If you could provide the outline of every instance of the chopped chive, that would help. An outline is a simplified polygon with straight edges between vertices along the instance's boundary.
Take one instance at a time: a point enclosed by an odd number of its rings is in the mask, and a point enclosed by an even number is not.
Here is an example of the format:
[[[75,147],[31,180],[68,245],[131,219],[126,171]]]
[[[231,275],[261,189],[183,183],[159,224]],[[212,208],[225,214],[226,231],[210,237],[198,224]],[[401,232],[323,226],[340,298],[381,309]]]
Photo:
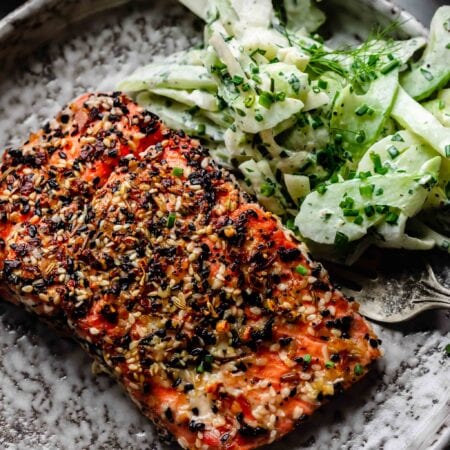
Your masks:
[[[280,62],[280,60],[276,57],[272,58],[269,62],[270,64],[274,64]]]
[[[375,210],[373,206],[372,205],[368,205],[364,207],[364,212],[367,217],[371,217],[375,214]]]
[[[243,77],[238,75],[234,75],[231,80],[233,84],[237,85],[241,85],[244,81],[244,79]]]
[[[273,97],[271,93],[266,91],[262,91],[259,97],[259,104],[266,108],[267,109],[269,109],[273,103]]]
[[[370,158],[372,161],[374,165],[374,169],[375,173],[382,175],[386,174],[388,171],[388,169],[387,168],[382,166],[381,159],[379,155],[379,154],[372,152],[370,154]]]
[[[245,98],[244,103],[245,107],[249,108],[253,105],[255,101],[255,97],[252,95],[250,95]]]
[[[198,124],[197,128],[196,129],[197,134],[200,135],[204,135],[206,131],[206,126],[203,124]]]
[[[450,49],[450,44],[449,42],[446,46],[446,49]]]
[[[384,191],[384,189],[380,187],[381,188],[377,188],[375,192],[376,197],[377,196],[379,196],[383,195]]]
[[[375,186],[372,184],[368,184],[370,185],[364,185],[360,186],[359,190],[362,197],[371,197],[374,191]]]
[[[354,209],[344,209],[343,212],[344,217],[357,217],[359,215],[359,211]]]
[[[361,376],[363,373],[364,372],[363,367],[361,364],[356,364],[354,368],[354,374],[358,376]]]
[[[270,92],[272,92],[273,93],[275,89],[275,80],[272,78],[270,78]]]
[[[188,113],[192,115],[194,115],[201,109],[196,105],[193,106],[187,110]]]
[[[384,75],[388,74],[390,72],[400,65],[400,61],[395,59],[394,59],[380,69],[380,72]]]
[[[266,182],[261,185],[260,193],[265,196],[267,197],[271,197],[275,192],[275,187],[272,183]]]
[[[443,110],[445,107],[445,103],[441,98],[438,103],[438,108],[439,110]]]
[[[319,184],[316,189],[319,194],[322,195],[327,191],[327,187],[326,185],[322,183],[323,184]],[[450,183],[449,184],[450,186]]]
[[[379,60],[379,55],[373,54],[369,56],[368,61],[368,65],[370,66],[374,66]]]
[[[365,134],[364,130],[359,130],[356,136],[356,142],[360,144],[364,142],[366,138],[366,134]]]
[[[256,113],[255,116],[255,120],[258,122],[260,122],[264,120],[263,116],[259,113]]]
[[[372,177],[372,173],[370,171],[366,171],[364,172],[360,172],[358,175],[358,177],[362,180],[364,180],[370,177],[371,175]]]
[[[184,169],[179,167],[174,167],[172,171],[172,174],[177,177],[179,177],[183,176],[184,172]]]
[[[400,154],[400,153],[398,149],[394,146],[390,146],[387,151],[393,160],[394,159]]]
[[[256,74],[259,73],[260,70],[258,66],[254,64],[251,65],[251,70],[252,74]]]
[[[334,140],[337,145],[338,143],[338,145],[342,143],[343,142],[343,138],[342,134],[337,133],[335,136]]]
[[[300,89],[301,85],[300,80],[296,75],[292,74],[288,81],[295,93],[298,93]]]
[[[303,276],[307,274],[308,273],[308,269],[302,265],[298,265],[295,270],[297,273],[303,275]]]
[[[324,80],[320,79],[318,81],[318,87],[321,89],[326,89],[328,86],[328,82]]]
[[[389,211],[389,207],[386,205],[377,205],[376,208],[376,212],[380,214],[387,214]]]
[[[448,145],[446,145],[445,148],[445,153],[446,157],[450,157],[450,144]]]
[[[353,208],[354,204],[354,199],[350,197],[347,197],[339,204],[340,208],[345,209],[349,209]]]
[[[312,361],[312,356],[309,354],[305,354],[303,357],[303,361],[308,364]]]
[[[359,225],[361,225],[362,224],[364,220],[363,216],[359,215],[354,219],[354,224]]]
[[[244,83],[241,88],[243,92],[246,92],[250,90],[250,84],[248,83]]]
[[[170,213],[167,218],[167,228],[173,228],[174,224],[175,226],[176,214],[174,213]]]
[[[259,84],[262,82],[262,81],[259,75],[255,74],[252,75],[252,80]]]
[[[313,129],[316,129],[323,125],[323,122],[321,118],[317,116],[313,117],[312,118],[311,125]]]
[[[433,74],[429,71],[423,68],[420,68],[420,71],[426,80],[431,81],[435,78],[434,77]]]
[[[348,244],[349,240],[348,236],[347,235],[343,233],[338,231],[335,236],[334,245],[339,248],[345,247]]]
[[[287,219],[286,223],[286,227],[290,230],[294,230],[295,228],[295,223],[293,218],[288,218],[290,219]]]
[[[286,93],[281,91],[275,94],[275,100],[278,101],[284,101],[286,98]]]
[[[327,368],[333,368],[335,367],[335,363],[332,361],[326,361],[325,366]]]
[[[402,136],[398,133],[396,133],[392,136],[391,141],[398,142],[404,142],[404,140]]]
[[[243,117],[247,116],[246,115],[245,111],[241,110],[243,109],[237,108],[235,109],[239,116]]]
[[[364,104],[360,106],[355,110],[355,114],[358,116],[362,116],[366,114],[369,110],[369,106],[366,104]]]
[[[397,224],[398,222],[399,215],[393,212],[390,212],[386,217],[385,219],[386,223],[393,225]]]

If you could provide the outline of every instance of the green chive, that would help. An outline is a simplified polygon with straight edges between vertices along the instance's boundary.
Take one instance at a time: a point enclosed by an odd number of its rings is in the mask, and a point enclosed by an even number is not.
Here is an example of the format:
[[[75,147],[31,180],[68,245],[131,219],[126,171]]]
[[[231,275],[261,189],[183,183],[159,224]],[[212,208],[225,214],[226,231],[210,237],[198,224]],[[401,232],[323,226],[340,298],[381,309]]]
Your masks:
[[[376,197],[377,196],[379,196],[383,195],[384,191],[384,189],[380,187],[381,188],[377,188],[375,192]]]
[[[368,185],[364,185],[360,186],[359,190],[362,197],[371,197],[374,191],[375,186],[372,184]]]
[[[244,83],[241,88],[243,92],[246,92],[250,90],[250,88],[251,88],[249,83]]]
[[[344,217],[357,217],[359,215],[359,211],[354,209],[344,209],[343,212]]]
[[[331,361],[326,361],[325,366],[327,368],[333,368],[335,367],[335,363]]]
[[[449,42],[446,46],[446,49],[450,49],[450,44]]]
[[[255,116],[255,120],[258,122],[260,122],[264,120],[263,116],[259,113],[256,113]]]
[[[321,89],[326,89],[328,86],[328,82],[324,80],[320,79],[318,81],[318,87]]]
[[[243,117],[247,116],[246,115],[245,111],[244,111],[239,108],[237,108],[235,109],[239,116]]]
[[[184,172],[184,170],[183,168],[175,167],[174,169],[173,167],[172,173],[174,176],[179,177],[183,176]]]
[[[366,138],[366,134],[365,134],[364,130],[359,130],[356,136],[356,142],[360,144],[364,142]]]
[[[395,133],[392,138],[391,141],[404,142],[404,140],[400,134],[399,133]]]
[[[387,214],[389,211],[389,207],[386,205],[377,205],[376,208],[376,212],[380,214]]]
[[[445,153],[446,157],[450,157],[450,144],[448,145],[446,145],[445,148]]]
[[[259,97],[259,104],[266,108],[267,109],[269,109],[273,103],[273,97],[271,93],[266,91],[262,91]]]
[[[190,109],[189,108],[187,112],[192,115],[194,115],[201,109],[196,105],[192,106]]]
[[[387,150],[392,159],[395,159],[400,153],[398,149],[394,146],[390,146]]]
[[[354,368],[354,374],[358,376],[361,376],[363,374],[364,370],[362,365],[360,364],[356,364]]]
[[[385,219],[386,223],[393,225],[397,224],[398,222],[399,215],[393,212],[390,212],[386,217]]]
[[[384,75],[388,74],[390,72],[400,65],[400,61],[394,59],[380,69],[380,72]]]
[[[323,184],[319,184],[316,189],[319,194],[322,195],[327,191],[327,187],[326,185],[322,183]]]
[[[238,75],[234,75],[231,80],[233,84],[238,85],[242,84],[244,80],[244,78],[243,77]]]
[[[350,197],[347,196],[339,205],[342,209],[349,209],[353,208],[354,204],[354,199]]]
[[[347,235],[343,233],[338,231],[335,236],[334,245],[339,248],[345,247],[348,244],[349,240],[349,239]]]
[[[433,74],[429,71],[423,68],[420,68],[420,71],[426,80],[431,81],[435,78],[434,77]]]
[[[276,93],[275,96],[275,100],[278,101],[284,101],[286,98],[286,94],[287,93],[279,91],[281,92]]]
[[[303,275],[303,276],[307,274],[308,273],[308,269],[302,265],[298,265],[295,269],[295,271],[299,274]]]
[[[438,103],[438,108],[439,110],[443,110],[445,107],[445,103],[441,98]]]
[[[290,219],[287,219],[286,223],[286,227],[291,230],[294,230],[295,228],[295,222],[293,218],[288,218]]]
[[[167,219],[167,228],[173,228],[175,224],[176,218],[176,214],[174,213],[170,213]]]
[[[363,216],[359,215],[354,219],[354,224],[359,225],[361,225],[362,224],[364,220]]]
[[[366,104],[364,104],[360,106],[355,110],[355,114],[358,116],[362,116],[366,114],[369,110],[369,106]]]
[[[255,97],[252,95],[250,95],[245,98],[244,103],[245,107],[249,108],[253,105],[255,101]]]
[[[343,142],[343,138],[342,134],[337,133],[335,136],[335,143],[339,145],[340,144]]]
[[[197,134],[200,135],[204,135],[206,131],[206,126],[203,124],[198,124],[197,128],[196,129]]]
[[[255,74],[253,75],[252,76],[252,80],[259,84],[263,81],[262,80],[259,75]]]
[[[370,177],[371,175],[372,177],[372,173],[370,171],[366,171],[364,172],[360,172],[358,175],[358,177],[362,180],[364,180]]]
[[[374,165],[374,172],[382,175],[387,174],[388,170],[387,168],[382,166],[381,159],[379,155],[377,153],[371,152],[370,154],[370,158],[372,161]]]
[[[367,217],[371,217],[375,214],[375,210],[373,206],[371,205],[366,205],[364,209],[365,214]]]
[[[304,362],[308,364],[312,361],[312,356],[309,354],[305,354],[303,357]]]
[[[271,197],[275,192],[275,188],[273,184],[268,182],[266,182],[261,185],[260,193],[265,196],[267,197]]]

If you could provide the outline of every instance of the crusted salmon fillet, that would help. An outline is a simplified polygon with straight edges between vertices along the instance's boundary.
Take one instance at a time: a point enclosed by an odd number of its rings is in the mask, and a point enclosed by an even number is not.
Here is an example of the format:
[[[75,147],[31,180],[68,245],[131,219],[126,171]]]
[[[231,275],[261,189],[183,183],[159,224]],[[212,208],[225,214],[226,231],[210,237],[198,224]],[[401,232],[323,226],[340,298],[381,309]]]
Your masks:
[[[1,294],[4,299],[21,304],[78,340],[125,388],[135,402],[167,437],[172,436],[185,449],[251,449],[272,442],[289,432],[327,400],[353,384],[366,373],[371,362],[380,357],[379,340],[358,312],[358,305],[332,286],[322,265],[312,260],[306,247],[272,215],[246,195],[228,172],[217,167],[199,142],[167,128],[154,116],[120,93],[85,95],[74,101],[19,148],[10,148],[4,153],[0,179],[0,246]]]

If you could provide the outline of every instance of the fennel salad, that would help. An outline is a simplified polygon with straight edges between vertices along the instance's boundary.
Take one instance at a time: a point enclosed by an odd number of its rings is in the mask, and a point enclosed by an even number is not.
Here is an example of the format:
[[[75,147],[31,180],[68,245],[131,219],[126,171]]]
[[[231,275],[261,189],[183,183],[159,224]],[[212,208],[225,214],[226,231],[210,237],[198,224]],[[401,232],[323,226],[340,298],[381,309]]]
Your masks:
[[[431,22],[429,38],[417,37],[406,40],[395,40],[388,29],[353,47],[331,48],[318,33],[326,18],[313,0],[179,0],[205,22],[203,45],[140,68],[117,86],[160,117],[172,128],[181,129],[205,142],[216,162],[235,172],[243,187],[267,209],[281,217],[285,224],[304,239],[315,255],[352,263],[369,246],[424,250],[437,248],[450,253],[450,5],[439,8]]]

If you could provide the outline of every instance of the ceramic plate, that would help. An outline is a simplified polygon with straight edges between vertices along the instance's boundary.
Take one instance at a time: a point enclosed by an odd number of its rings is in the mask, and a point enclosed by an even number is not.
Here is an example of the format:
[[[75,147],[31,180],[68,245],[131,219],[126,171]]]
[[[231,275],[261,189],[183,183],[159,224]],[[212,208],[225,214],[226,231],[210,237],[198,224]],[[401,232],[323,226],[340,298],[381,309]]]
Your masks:
[[[122,78],[144,63],[182,49],[200,41],[202,25],[186,10],[174,1],[128,2],[124,0],[32,0],[0,24],[0,147],[18,144],[74,97],[88,90],[110,90]],[[117,386],[105,376],[92,374],[90,360],[76,344],[60,336],[25,312],[2,301],[0,310],[0,449],[160,449],[151,425]],[[332,449],[413,449],[444,448],[448,441],[450,424],[445,422],[449,409],[449,379],[450,359],[444,356],[444,346],[450,342],[449,313],[431,312],[405,326],[392,328],[377,327],[387,353],[365,380],[318,412],[313,419],[280,443],[270,446],[267,450]],[[386,24],[400,14],[388,1],[362,0],[347,1],[327,0],[324,4],[333,18],[330,28],[336,40],[345,41],[366,35],[376,21]],[[403,34],[424,34],[426,30],[406,13],[401,13]],[[440,273],[448,279],[448,270]]]

